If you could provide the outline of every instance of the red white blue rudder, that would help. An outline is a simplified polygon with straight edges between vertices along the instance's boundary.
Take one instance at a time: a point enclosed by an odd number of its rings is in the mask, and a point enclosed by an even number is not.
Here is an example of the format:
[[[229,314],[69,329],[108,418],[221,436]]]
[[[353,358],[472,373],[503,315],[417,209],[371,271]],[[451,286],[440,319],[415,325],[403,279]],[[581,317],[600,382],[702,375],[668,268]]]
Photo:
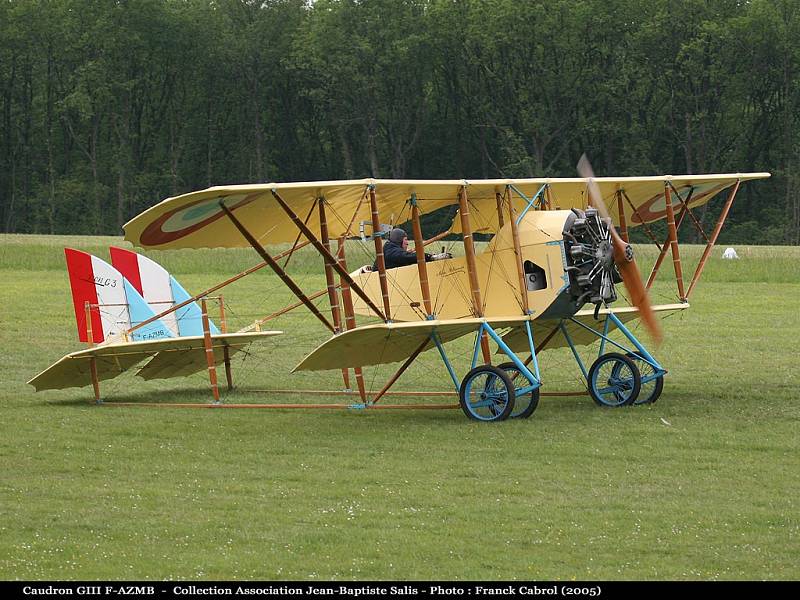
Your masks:
[[[154,312],[158,314],[177,304],[188,301],[191,297],[181,285],[161,265],[146,257],[129,250],[111,246],[110,251],[113,266],[132,284]],[[203,336],[201,307],[195,302],[191,302],[176,311],[164,316],[162,320],[175,336]],[[220,330],[209,320],[210,334],[218,334]]]
[[[87,323],[86,303],[90,303],[91,334],[93,343],[101,343],[113,338],[125,339],[123,334],[134,326],[156,315],[139,293],[123,276],[118,270],[101,259],[85,252],[65,247],[65,253],[79,337],[82,342],[89,342]],[[168,327],[159,319],[131,333],[129,338],[133,341],[174,337]]]

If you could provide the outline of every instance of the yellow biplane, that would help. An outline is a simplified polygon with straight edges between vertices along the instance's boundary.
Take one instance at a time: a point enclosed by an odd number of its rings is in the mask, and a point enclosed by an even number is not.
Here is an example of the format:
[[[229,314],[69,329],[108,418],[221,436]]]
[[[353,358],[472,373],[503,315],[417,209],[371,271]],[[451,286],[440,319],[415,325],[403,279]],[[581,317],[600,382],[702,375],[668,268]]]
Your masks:
[[[268,265],[298,299],[333,336],[305,357],[295,370],[354,370],[361,403],[349,405],[372,409],[422,351],[438,350],[467,417],[485,421],[530,416],[537,407],[542,383],[537,356],[543,349],[570,347],[592,397],[599,405],[616,406],[654,402],[661,392],[666,371],[625,324],[641,318],[657,342],[660,334],[654,314],[685,310],[742,181],[770,177],[767,173],[595,178],[586,163],[581,164],[582,177],[479,180],[361,180],[221,186],[169,198],[141,213],[125,225],[125,238],[136,246],[151,249],[252,247],[263,261],[211,290]],[[310,243],[319,253],[326,278],[331,319],[324,315],[267,249],[271,244],[292,243],[289,253]],[[407,226],[414,239],[417,264],[387,270],[382,256],[387,226]],[[689,282],[684,280],[677,233],[686,220],[703,232],[707,245]],[[659,258],[645,285],[641,279],[628,242],[629,230],[640,226],[659,247]],[[676,303],[651,307],[646,294],[667,253],[671,253],[678,291]],[[348,268],[344,240],[357,237],[373,242],[376,256],[375,268]],[[471,368],[464,376],[457,375],[444,345],[469,334],[475,337]],[[362,367],[403,361],[399,368],[373,398],[366,397]],[[465,255],[426,263],[424,247],[449,235],[462,237]],[[420,215],[454,206],[458,209],[449,229],[424,240]],[[727,196],[713,232],[707,236],[693,210],[720,194]],[[587,367],[575,348],[600,340],[599,358]],[[631,306],[613,307],[619,282],[626,286]],[[667,237],[661,244],[656,240],[650,224],[666,219]],[[492,236],[483,250],[477,253],[473,235]],[[609,337],[613,330],[621,332],[624,344]],[[370,318],[366,324],[357,322],[357,316]],[[239,333],[258,330],[257,323]]]

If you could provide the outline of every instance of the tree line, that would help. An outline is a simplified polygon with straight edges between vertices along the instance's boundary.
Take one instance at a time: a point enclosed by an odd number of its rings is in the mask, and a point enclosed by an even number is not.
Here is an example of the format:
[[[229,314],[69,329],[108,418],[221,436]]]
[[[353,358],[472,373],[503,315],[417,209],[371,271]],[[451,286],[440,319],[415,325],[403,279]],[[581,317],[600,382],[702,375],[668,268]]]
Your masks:
[[[354,178],[460,178],[574,176],[577,158],[586,151],[600,175],[771,171],[771,179],[742,187],[722,240],[753,243],[800,244],[800,0],[0,0],[0,231],[117,235],[126,220],[167,196],[219,184]],[[718,207],[701,208],[699,215],[709,227]],[[698,241],[687,227],[686,240]]]

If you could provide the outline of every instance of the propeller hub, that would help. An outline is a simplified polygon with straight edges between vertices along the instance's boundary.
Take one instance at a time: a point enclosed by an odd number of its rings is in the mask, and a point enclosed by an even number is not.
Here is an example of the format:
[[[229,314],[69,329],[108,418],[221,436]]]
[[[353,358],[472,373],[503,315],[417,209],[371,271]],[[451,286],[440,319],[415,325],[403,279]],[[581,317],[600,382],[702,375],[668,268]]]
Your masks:
[[[632,246],[629,244],[627,244],[624,251],[625,257],[628,262],[632,262],[634,259],[634,252]]]

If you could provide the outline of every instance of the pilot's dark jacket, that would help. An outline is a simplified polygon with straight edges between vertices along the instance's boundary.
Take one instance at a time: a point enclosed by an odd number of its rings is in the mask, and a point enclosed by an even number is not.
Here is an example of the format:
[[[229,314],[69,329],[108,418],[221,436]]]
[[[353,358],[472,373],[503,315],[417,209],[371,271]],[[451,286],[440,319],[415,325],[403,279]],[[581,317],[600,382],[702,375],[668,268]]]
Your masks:
[[[403,250],[402,246],[392,241],[387,241],[383,247],[383,251],[386,270],[398,267],[416,264],[416,253]],[[431,261],[431,255],[426,253],[425,256],[426,261]],[[377,259],[373,266],[373,270],[378,270]]]

